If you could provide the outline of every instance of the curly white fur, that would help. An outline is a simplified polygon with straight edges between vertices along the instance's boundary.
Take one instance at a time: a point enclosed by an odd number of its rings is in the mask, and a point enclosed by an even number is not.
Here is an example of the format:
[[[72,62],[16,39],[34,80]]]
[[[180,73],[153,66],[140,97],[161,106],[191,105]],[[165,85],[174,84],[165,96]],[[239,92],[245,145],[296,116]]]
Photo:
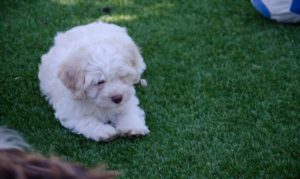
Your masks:
[[[147,68],[137,46],[128,35],[125,28],[114,25],[101,22],[96,22],[89,24],[75,27],[64,33],[60,33],[56,36],[54,45],[47,54],[43,55],[39,70],[40,89],[55,110],[55,116],[63,126],[70,129],[74,132],[96,141],[107,141],[118,135],[145,135],[149,133],[149,129],[145,124],[145,113],[139,106],[139,101],[135,94],[134,84],[139,83],[142,72]]]

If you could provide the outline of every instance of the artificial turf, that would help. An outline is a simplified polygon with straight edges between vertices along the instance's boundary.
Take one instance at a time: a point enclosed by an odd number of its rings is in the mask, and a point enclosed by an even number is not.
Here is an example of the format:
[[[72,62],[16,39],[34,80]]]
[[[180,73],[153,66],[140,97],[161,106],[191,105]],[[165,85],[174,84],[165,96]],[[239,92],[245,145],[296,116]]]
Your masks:
[[[232,178],[300,178],[300,26],[275,23],[264,18],[255,11],[249,0],[232,1],[228,0],[154,0],[105,0],[101,1],[83,0],[1,0],[0,5],[0,118],[0,124],[18,130],[36,151],[48,155],[56,155],[70,161],[80,162],[87,166],[93,166],[99,163],[105,163],[111,168],[123,172],[122,178]],[[58,31],[64,31],[74,26],[100,20],[127,27],[129,33],[141,48],[147,67],[144,77],[148,80],[148,88],[137,87],[137,92],[142,106],[146,112],[148,125],[151,131],[149,136],[135,140],[123,138],[107,143],[97,143],[75,134],[64,128],[54,118],[53,111],[39,92],[37,73],[41,55],[47,52],[53,43],[53,38]]]

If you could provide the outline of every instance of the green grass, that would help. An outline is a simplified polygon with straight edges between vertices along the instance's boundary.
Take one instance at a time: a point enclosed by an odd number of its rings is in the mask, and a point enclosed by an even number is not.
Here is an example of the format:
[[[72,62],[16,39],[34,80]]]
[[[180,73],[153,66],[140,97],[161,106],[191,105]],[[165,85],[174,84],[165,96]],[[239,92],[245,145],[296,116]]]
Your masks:
[[[239,1],[201,0],[154,1],[142,0],[107,0],[103,1],[81,0],[51,0],[47,1],[31,0],[1,0],[0,5],[0,83],[0,124],[18,130],[34,148],[38,152],[49,155],[57,155],[67,160],[79,162],[91,167],[99,163],[107,163],[109,167],[123,172],[122,178],[198,178],[202,177],[217,178],[298,178],[300,174],[300,26],[280,24],[265,19],[256,12],[248,0]],[[55,120],[52,109],[40,95],[37,75],[40,58],[51,46],[56,33],[77,25],[92,22],[99,19],[127,27],[129,33],[141,48],[148,68],[144,75],[148,82],[148,88],[137,88],[142,107],[145,109],[151,134],[145,138],[132,140],[124,138],[108,143],[98,143],[88,140],[81,136],[72,134]],[[112,14],[103,14],[99,9],[107,6],[112,8]]]

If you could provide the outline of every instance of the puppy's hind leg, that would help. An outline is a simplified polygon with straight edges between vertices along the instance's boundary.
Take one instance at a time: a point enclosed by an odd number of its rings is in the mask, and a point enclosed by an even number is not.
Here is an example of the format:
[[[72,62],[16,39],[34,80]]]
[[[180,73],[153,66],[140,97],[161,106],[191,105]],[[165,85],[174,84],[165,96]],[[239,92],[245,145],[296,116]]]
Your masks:
[[[95,118],[91,117],[84,117],[84,118],[68,120],[61,120],[61,124],[66,127],[72,130],[74,133],[81,134],[87,138],[97,141],[109,141],[116,137],[117,133],[117,130],[112,126],[108,124],[105,124]]]

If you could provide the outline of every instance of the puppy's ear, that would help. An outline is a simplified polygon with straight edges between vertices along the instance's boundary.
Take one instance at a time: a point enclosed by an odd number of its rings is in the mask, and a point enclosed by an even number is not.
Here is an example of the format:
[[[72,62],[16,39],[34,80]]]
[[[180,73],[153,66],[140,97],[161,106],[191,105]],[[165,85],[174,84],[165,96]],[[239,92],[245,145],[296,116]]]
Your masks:
[[[134,44],[130,46],[131,57],[132,55],[131,61],[130,61],[132,66],[136,69],[138,73],[142,74],[143,72],[146,68],[146,64],[145,64],[142,56],[141,56],[139,48]]]
[[[59,78],[62,82],[74,95],[74,99],[79,100],[85,98],[84,86],[85,80],[85,71],[87,64],[87,59],[88,57],[83,53],[77,53],[69,58],[68,60],[61,65],[59,70],[58,75]]]
[[[141,76],[141,75],[144,71],[146,68],[146,64],[145,64],[142,56],[141,56],[139,48],[134,44],[133,44],[129,46],[131,55],[130,61],[130,65],[135,69],[136,73],[134,83],[139,83]]]

